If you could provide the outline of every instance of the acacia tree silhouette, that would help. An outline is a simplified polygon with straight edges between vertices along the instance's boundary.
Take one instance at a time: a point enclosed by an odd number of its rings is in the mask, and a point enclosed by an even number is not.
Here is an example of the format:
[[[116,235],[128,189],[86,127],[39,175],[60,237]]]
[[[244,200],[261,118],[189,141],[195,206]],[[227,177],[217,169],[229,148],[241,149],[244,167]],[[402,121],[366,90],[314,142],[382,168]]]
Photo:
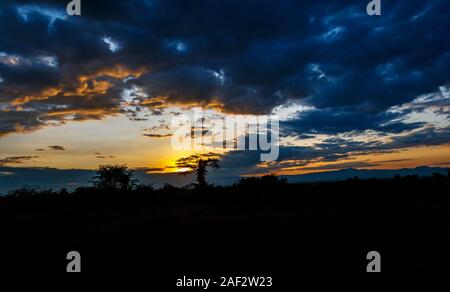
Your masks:
[[[187,157],[181,158],[176,161],[176,166],[179,168],[187,168],[188,170],[181,173],[182,175],[195,174],[198,185],[201,189],[207,186],[206,176],[208,172],[207,167],[220,168],[219,163],[218,165],[219,160],[217,155],[213,153],[209,153],[207,154],[195,154]]]
[[[134,171],[129,169],[128,169],[127,165],[101,165],[96,172],[93,183],[95,187],[102,190],[115,191],[125,191],[132,190],[136,184],[136,180],[133,179]]]

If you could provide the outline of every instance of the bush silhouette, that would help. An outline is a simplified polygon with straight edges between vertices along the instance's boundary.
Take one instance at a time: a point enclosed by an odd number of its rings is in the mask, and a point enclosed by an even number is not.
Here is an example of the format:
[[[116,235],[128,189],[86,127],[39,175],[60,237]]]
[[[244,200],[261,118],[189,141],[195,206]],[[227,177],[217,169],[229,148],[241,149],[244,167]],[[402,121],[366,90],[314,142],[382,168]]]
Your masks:
[[[284,178],[280,178],[273,174],[269,174],[271,175],[266,175],[259,177],[255,177],[243,178],[241,179],[233,185],[236,188],[254,188],[256,187],[265,189],[268,188],[273,188],[281,186],[287,184],[287,180]]]
[[[133,179],[134,171],[129,169],[126,165],[102,165],[96,172],[93,183],[96,188],[101,190],[108,191],[126,191],[133,190],[136,186],[137,180]]]

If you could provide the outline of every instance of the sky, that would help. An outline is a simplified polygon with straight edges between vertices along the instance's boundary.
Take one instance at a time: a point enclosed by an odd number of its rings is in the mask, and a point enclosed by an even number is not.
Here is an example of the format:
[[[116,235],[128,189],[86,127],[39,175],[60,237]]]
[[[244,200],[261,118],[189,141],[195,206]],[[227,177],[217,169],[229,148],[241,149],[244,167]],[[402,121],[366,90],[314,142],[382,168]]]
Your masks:
[[[350,168],[379,169],[410,168],[420,166],[450,167],[450,4],[447,0],[425,1],[406,0],[382,1],[382,16],[367,16],[366,11],[367,0],[343,1],[330,0],[314,1],[233,1],[132,0],[126,1],[82,1],[82,16],[67,16],[66,1],[39,0],[19,1],[1,0],[0,5],[0,175],[4,182],[20,175],[22,182],[36,170],[52,178],[67,175],[67,170],[91,171],[104,164],[125,164],[151,176],[159,182],[179,180],[175,163],[178,158],[194,154],[194,150],[175,150],[170,140],[176,129],[171,122],[177,116],[189,114],[194,107],[201,107],[212,117],[236,117],[242,120],[250,116],[279,115],[280,121],[279,158],[275,161],[262,162],[258,151],[213,149],[220,157],[222,167],[213,177],[219,183],[227,178],[273,173],[287,175]],[[77,184],[77,177],[74,173],[70,183]]]

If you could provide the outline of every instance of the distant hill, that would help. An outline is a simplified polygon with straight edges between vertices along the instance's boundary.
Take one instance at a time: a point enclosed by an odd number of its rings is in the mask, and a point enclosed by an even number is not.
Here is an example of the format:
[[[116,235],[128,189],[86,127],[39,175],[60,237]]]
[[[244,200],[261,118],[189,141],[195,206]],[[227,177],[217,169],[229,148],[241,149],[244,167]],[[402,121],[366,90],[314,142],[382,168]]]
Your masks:
[[[7,194],[8,190],[20,188],[26,185],[31,186],[39,186],[45,188],[50,188],[57,190],[64,188],[71,190],[75,189],[76,187],[89,185],[90,181],[95,174],[95,172],[90,170],[70,169],[66,170],[51,168],[31,168],[9,167],[0,167],[0,194]]]
[[[354,169],[353,168],[322,172],[298,175],[282,176],[282,177],[287,179],[291,183],[317,182],[324,181],[336,181],[345,180],[350,178],[357,177],[360,179],[369,179],[373,178],[382,179],[387,179],[392,178],[396,175],[405,176],[409,175],[430,176],[436,173],[447,175],[447,168],[422,166],[415,168],[409,168],[389,170]]]

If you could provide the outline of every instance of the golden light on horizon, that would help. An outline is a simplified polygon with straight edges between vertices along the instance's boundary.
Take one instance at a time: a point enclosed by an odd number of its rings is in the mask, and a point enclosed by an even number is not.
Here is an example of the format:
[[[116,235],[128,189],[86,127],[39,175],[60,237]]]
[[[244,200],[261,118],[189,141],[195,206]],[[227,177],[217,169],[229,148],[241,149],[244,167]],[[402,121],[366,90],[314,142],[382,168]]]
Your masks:
[[[361,155],[355,155],[350,159],[343,159],[333,162],[316,162],[301,166],[295,166],[287,167],[274,171],[275,174],[280,175],[293,175],[328,171],[337,170],[345,168],[372,169],[389,169],[412,168],[420,166],[439,166],[443,167],[450,165],[450,145],[441,145],[437,146],[428,146],[408,148],[402,149],[392,152],[381,153]],[[367,163],[365,166],[358,166],[352,167],[351,165],[353,162],[356,166],[358,162]],[[348,167],[344,166],[348,163]]]

